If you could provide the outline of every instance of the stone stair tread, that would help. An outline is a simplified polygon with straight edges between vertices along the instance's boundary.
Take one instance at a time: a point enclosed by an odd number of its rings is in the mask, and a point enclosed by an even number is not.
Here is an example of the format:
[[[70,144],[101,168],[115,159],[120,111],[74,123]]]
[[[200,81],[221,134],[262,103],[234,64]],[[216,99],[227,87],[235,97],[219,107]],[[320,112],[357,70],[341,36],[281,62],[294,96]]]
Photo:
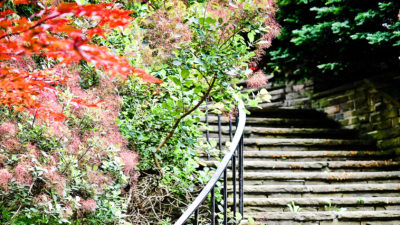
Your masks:
[[[365,161],[311,161],[307,162],[275,161],[260,160],[256,161],[244,161],[244,169],[260,169],[264,168],[281,169],[313,169],[332,168],[330,169],[337,168],[352,168],[356,167],[363,168],[389,167],[396,167],[400,166],[400,162],[386,160],[372,161],[367,160]],[[210,167],[214,167],[219,165],[219,161],[211,160],[206,160],[202,162]]]
[[[245,126],[245,134],[257,134],[272,135],[305,134],[319,134],[317,135],[326,134],[335,134],[356,135],[356,131],[350,129],[328,128],[296,128],[274,127],[265,127],[249,126]],[[209,125],[208,127],[204,127],[200,130],[205,131],[207,130],[212,133],[218,133],[218,125]],[[221,126],[221,134],[229,134],[229,126]],[[234,133],[236,129],[232,126],[232,132]]]
[[[345,139],[323,138],[244,138],[244,145],[256,145],[260,147],[263,146],[337,146],[341,145],[346,146],[360,146],[367,147],[372,146],[373,142],[371,141],[356,139]],[[221,140],[224,143],[230,140],[226,137],[222,137]],[[219,140],[216,138],[209,138],[212,140]]]
[[[382,160],[380,161],[322,161],[300,162],[276,161],[250,161],[244,162],[245,168],[288,168],[294,169],[311,168],[319,169],[326,168],[346,168],[353,167],[368,168],[373,167],[396,166],[400,166],[400,162]]]
[[[268,180],[320,180],[333,181],[338,180],[342,181],[347,180],[363,180],[386,179],[400,179],[400,171],[389,171],[379,172],[271,172],[267,173],[261,172],[248,172],[244,171],[244,179],[255,180],[261,180],[259,179]],[[232,177],[232,173],[228,173],[228,178]]]
[[[349,145],[366,146],[370,146],[373,142],[365,140],[355,139],[342,139],[320,138],[245,138],[244,141],[245,144],[253,144],[259,146],[267,145],[280,146],[288,146],[292,145],[311,146],[315,145],[322,146]],[[230,140],[227,138],[221,138],[224,142]]]
[[[300,123],[305,124],[309,123],[313,124],[317,123],[318,124],[334,124],[334,122],[328,120],[324,120],[322,121],[317,119],[311,118],[286,118],[264,117],[247,117],[246,120],[246,127],[247,125],[256,124],[258,125],[263,124],[267,125],[270,124],[283,124],[281,123],[290,124],[296,124]],[[216,116],[208,116],[208,120],[209,124],[217,124],[218,122],[218,117]],[[228,124],[229,122],[229,118],[227,117],[221,117],[221,124]],[[200,121],[205,122],[205,118],[200,118]],[[235,118],[232,118],[233,124],[234,125]]]
[[[370,157],[377,156],[388,156],[392,153],[385,151],[356,151],[350,150],[346,151],[336,150],[326,150],[320,151],[316,150],[312,151],[281,151],[244,151],[244,157],[261,158],[276,158],[274,159],[283,158],[306,158],[311,157],[309,158],[316,157],[349,157],[366,156]]]
[[[245,214],[246,219],[250,217],[256,220],[281,220],[304,221],[313,221],[336,220],[352,220],[375,219],[383,219],[387,220],[400,218],[400,211],[390,210],[392,211],[351,211],[337,212],[333,211],[319,212],[269,212],[253,213],[249,213]]]
[[[309,118],[289,118],[269,117],[247,117],[246,120],[246,124],[259,123],[263,123],[263,122],[267,123],[273,121],[296,121],[313,120]],[[218,121],[218,117],[213,115],[209,115],[208,118],[208,122],[211,123],[216,124]],[[221,116],[221,123],[225,124],[229,123],[229,118],[225,116]],[[201,118],[200,121],[205,121],[205,118]],[[233,123],[235,121],[237,120],[234,118],[232,118]]]
[[[262,117],[277,118],[275,117],[284,118],[305,118],[323,120],[327,120],[326,114],[322,112],[320,112],[310,109],[299,109],[288,107],[281,107],[279,108],[273,108],[266,110],[261,111],[263,112],[253,112],[252,110],[250,117]]]
[[[278,108],[284,106],[284,101],[279,101],[275,102],[271,102],[263,103],[259,103],[258,106],[262,108],[255,107],[251,107],[247,110],[252,111],[253,111],[257,112],[262,111],[266,109],[273,108]],[[305,98],[308,99],[310,98]]]
[[[310,197],[306,198],[284,197],[275,198],[249,197],[244,197],[244,205],[247,206],[285,206],[285,207],[293,201],[295,205],[304,206],[325,206],[329,204],[338,206],[355,205],[363,206],[368,205],[400,205],[400,197]],[[228,199],[231,204],[233,199]]]
[[[358,192],[389,191],[393,191],[400,192],[400,183],[384,183],[382,184],[367,184],[369,185],[361,184],[340,184],[318,185],[244,185],[244,189],[245,193],[307,193],[327,193],[350,192]],[[228,186],[228,191],[232,191],[232,186]]]

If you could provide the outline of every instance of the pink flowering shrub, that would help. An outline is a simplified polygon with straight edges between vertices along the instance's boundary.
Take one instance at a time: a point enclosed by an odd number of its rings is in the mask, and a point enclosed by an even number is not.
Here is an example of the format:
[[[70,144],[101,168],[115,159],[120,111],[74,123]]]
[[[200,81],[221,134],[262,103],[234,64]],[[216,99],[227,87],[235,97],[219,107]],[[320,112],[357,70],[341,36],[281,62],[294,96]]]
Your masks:
[[[22,196],[27,196],[22,200],[27,203],[19,210],[24,215],[35,216],[35,211],[40,210],[42,216],[52,218],[58,221],[85,218],[88,214],[101,218],[102,222],[109,223],[124,221],[120,217],[124,212],[126,205],[122,196],[130,188],[134,188],[137,177],[135,168],[138,161],[138,155],[127,147],[127,141],[121,136],[116,123],[122,102],[121,97],[115,92],[118,82],[100,78],[98,85],[85,89],[80,86],[80,72],[78,68],[68,68],[71,79],[64,89],[60,89],[64,94],[62,98],[58,98],[50,91],[39,96],[40,101],[53,105],[53,109],[59,113],[63,113],[68,117],[63,121],[39,118],[25,114],[18,114],[18,120],[8,120],[14,116],[4,108],[3,115],[0,120],[0,193],[5,209],[16,212],[14,202]],[[88,103],[86,107],[74,103],[75,97]],[[96,107],[89,104],[96,103]],[[106,212],[108,216],[101,216]]]
[[[137,153],[130,151],[121,151],[119,154],[124,164],[124,174],[129,175],[132,171],[133,173],[138,162],[138,157]]]
[[[255,44],[255,58],[253,59],[256,63],[265,53],[265,49],[271,46],[272,39],[276,37],[280,32],[280,25],[275,20],[275,12],[277,8],[274,0],[237,1],[211,0],[207,5],[207,11],[216,18],[221,18],[222,20],[221,29],[219,30],[220,38],[220,42],[221,42],[235,34],[239,24],[243,24],[247,21],[253,25],[253,29],[264,28],[262,35]]]
[[[188,25],[184,21],[184,11],[179,8],[185,6],[179,1],[170,1],[169,4],[171,4],[171,8],[177,10],[170,10],[160,9],[152,13],[149,17],[149,21],[143,21],[141,24],[147,28],[144,39],[148,42],[153,55],[158,56],[162,59],[165,60],[171,57],[172,51],[183,45],[191,40],[191,31]]]
[[[266,76],[262,71],[263,70],[260,70],[250,75],[246,82],[247,87],[252,88],[260,87],[266,85],[268,80]]]
[[[1,169],[0,172],[0,188],[2,188],[6,190],[8,189],[8,184],[10,181],[10,180],[12,177],[11,173],[6,169]]]
[[[4,123],[0,125],[0,135],[6,138],[7,137],[9,138],[15,136],[16,132],[17,134],[17,129],[16,125],[10,122],[4,122]]]
[[[30,171],[28,170],[33,167],[32,166],[23,162],[20,163],[16,165],[18,166],[15,167],[13,175],[16,182],[22,185],[31,185],[33,180],[33,177]]]
[[[234,35],[245,26],[247,27],[247,38],[249,43],[254,49],[254,56],[249,61],[250,68],[256,69],[258,63],[266,53],[266,49],[270,47],[273,39],[280,33],[280,25],[275,20],[275,14],[277,7],[274,0],[237,1],[211,0],[208,4],[208,12],[215,18],[219,20],[220,25],[219,34],[220,38],[219,43],[226,43],[226,39],[228,39]],[[248,87],[257,87],[265,85],[267,81],[266,77],[261,70],[249,76],[247,82]]]
[[[97,204],[95,200],[91,199],[85,199],[87,200],[82,199],[80,203],[81,203],[81,207],[84,212],[88,212],[92,213],[96,210],[97,206]]]

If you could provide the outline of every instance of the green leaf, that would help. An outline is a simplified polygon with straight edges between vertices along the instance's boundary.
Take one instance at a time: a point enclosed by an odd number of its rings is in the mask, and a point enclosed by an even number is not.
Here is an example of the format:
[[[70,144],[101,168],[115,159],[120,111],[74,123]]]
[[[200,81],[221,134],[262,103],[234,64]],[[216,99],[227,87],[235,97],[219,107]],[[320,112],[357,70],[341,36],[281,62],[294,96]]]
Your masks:
[[[186,87],[191,87],[193,83],[193,80],[186,80],[184,84]]]
[[[157,72],[158,74],[161,78],[165,78],[167,73],[165,70],[161,70]]]
[[[239,222],[242,218],[242,215],[238,212],[236,212],[236,218]]]
[[[196,88],[195,86],[194,92],[195,94],[199,94],[202,90],[201,86],[197,86]]]
[[[251,217],[249,217],[248,220],[251,225],[255,224],[255,222],[253,218]]]
[[[255,38],[256,33],[253,29],[253,31],[249,32],[247,35],[249,39],[249,42],[252,43],[253,43]]]
[[[181,83],[180,79],[174,76],[169,76],[169,79],[173,81],[176,85],[180,86],[181,84]]]
[[[78,5],[82,5],[86,4],[86,0],[75,0],[75,1]]]
[[[189,70],[185,69],[184,68],[181,72],[181,75],[183,79],[186,79],[190,74]]]
[[[216,19],[209,17],[207,17],[205,21],[206,21],[207,24],[215,24],[216,20]]]

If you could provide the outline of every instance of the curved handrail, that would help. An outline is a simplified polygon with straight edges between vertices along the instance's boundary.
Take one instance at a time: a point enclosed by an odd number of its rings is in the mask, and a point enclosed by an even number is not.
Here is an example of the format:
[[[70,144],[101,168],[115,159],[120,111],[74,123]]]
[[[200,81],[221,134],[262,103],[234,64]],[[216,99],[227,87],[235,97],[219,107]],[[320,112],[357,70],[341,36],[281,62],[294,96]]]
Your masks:
[[[234,137],[229,148],[229,152],[225,155],[223,159],[219,165],[216,171],[205,187],[203,189],[199,195],[175,223],[175,225],[183,225],[190,217],[199,207],[206,198],[207,196],[212,190],[220,178],[223,172],[226,170],[230,160],[231,160],[239,146],[241,142],[245,126],[246,117],[246,113],[244,111],[244,105],[242,101],[236,96],[234,96],[238,102],[239,120]]]

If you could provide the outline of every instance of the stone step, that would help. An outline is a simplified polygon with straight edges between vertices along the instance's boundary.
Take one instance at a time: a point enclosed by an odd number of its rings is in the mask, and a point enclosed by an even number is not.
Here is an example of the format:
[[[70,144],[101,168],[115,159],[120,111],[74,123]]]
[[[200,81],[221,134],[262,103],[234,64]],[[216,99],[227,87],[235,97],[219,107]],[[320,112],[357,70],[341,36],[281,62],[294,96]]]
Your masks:
[[[382,151],[375,147],[366,145],[361,147],[340,145],[322,146],[315,145],[313,146],[298,146],[294,145],[290,146],[291,145],[285,146],[286,145],[278,146],[265,146],[249,145],[245,145],[244,152],[251,151],[263,152],[265,151],[269,152],[271,151],[276,152],[280,151],[282,155],[286,152],[305,152],[320,151],[331,152],[338,151],[357,152],[362,151],[377,152]],[[229,142],[221,142],[222,146],[222,152],[226,151]],[[215,142],[218,147],[218,141],[214,139],[210,138],[211,143]],[[393,151],[386,151],[386,154],[393,156]],[[215,149],[212,151],[220,151],[219,149]],[[202,140],[205,141],[205,138]]]
[[[249,185],[245,181],[244,190],[244,198],[254,199],[259,198],[331,198],[343,198],[354,197],[358,198],[371,197],[400,197],[400,184],[393,183],[379,184],[372,183],[370,184],[357,183],[343,184],[344,183],[336,184],[314,185],[270,185],[266,184],[258,185]],[[233,192],[233,188],[231,183],[228,187],[229,194]],[[293,187],[293,189],[289,188],[284,187]],[[316,209],[312,210],[316,212]]]
[[[247,145],[249,146],[245,146],[245,151],[280,151],[284,152],[289,151],[362,151],[370,151],[372,152],[379,151],[376,147],[372,146],[371,147],[366,145],[366,146],[357,147],[351,146],[336,145],[328,146],[265,146]],[[387,153],[391,153],[390,151]]]
[[[314,118],[278,118],[256,117],[246,117],[246,126],[252,125],[256,125],[260,127],[301,127],[308,128],[312,127],[319,128],[337,128],[340,126],[336,122],[326,119],[320,120],[322,119]],[[218,124],[218,120],[217,116],[209,115],[208,118],[208,124]],[[229,119],[226,117],[221,117],[221,124],[229,124]],[[205,118],[203,116],[199,121],[205,122]],[[233,117],[233,125],[235,124],[235,120]]]
[[[249,150],[244,152],[245,160],[258,160],[263,159],[261,160],[272,159],[278,160],[299,159],[304,159],[308,161],[318,161],[314,159],[324,159],[324,160],[328,159],[331,161],[336,161],[337,158],[341,159],[342,158],[346,159],[348,158],[357,159],[361,158],[370,159],[372,158],[377,159],[384,158],[389,156],[393,153],[386,151],[337,151],[333,150],[317,151],[318,150],[312,151],[257,151]]]
[[[330,198],[355,197],[359,198],[370,197],[400,197],[400,192],[392,191],[385,192],[379,191],[375,192],[363,192],[341,193],[303,193],[305,194],[299,193],[274,193],[270,194],[256,193],[246,193],[244,194],[244,198],[313,198],[317,197],[324,198]]]
[[[326,150],[318,151],[320,150],[306,151],[291,151],[289,150],[285,151],[279,150],[261,151],[245,148],[244,155],[244,161],[249,163],[263,161],[268,162],[272,161],[281,162],[287,162],[289,163],[296,162],[292,169],[294,171],[303,169],[307,169],[307,166],[313,166],[310,162],[343,161],[367,161],[371,159],[382,161],[389,160],[393,156],[393,152],[385,151],[362,151],[340,150]],[[205,153],[200,153],[200,156],[203,161],[218,161],[212,156],[218,155],[220,151],[216,149],[212,149],[209,156]],[[396,169],[396,163],[391,163],[387,165],[393,168]],[[341,169],[343,168],[338,168],[339,164],[334,168],[335,165],[331,164],[332,169]],[[302,164],[303,163],[305,164],[301,167],[294,167]],[[225,154],[223,150],[221,154],[222,156]],[[368,163],[364,169],[368,169]],[[286,170],[291,168],[280,168]],[[269,168],[259,169],[262,170],[266,170]],[[281,167],[285,166],[283,163]],[[342,165],[345,166],[345,162]],[[389,168],[388,166],[383,168]],[[312,168],[308,168],[310,171]],[[325,168],[321,168],[320,170]]]
[[[400,211],[396,210],[388,211],[351,211],[337,212],[333,211],[321,212],[269,212],[253,213],[249,213],[245,214],[246,219],[250,217],[259,222],[264,221],[272,222],[273,221],[289,221],[293,222],[320,221],[333,221],[337,222],[348,221],[362,221],[367,222],[371,220],[377,219],[385,221],[386,220],[400,220]],[[345,224],[351,224],[349,223],[342,223]],[[279,223],[273,223],[276,224],[281,224]],[[328,222],[324,224],[329,224]]]
[[[377,211],[396,210],[400,210],[400,205],[383,205],[379,206],[369,205],[362,206],[364,205],[352,205],[344,206],[330,205],[327,203],[326,205],[316,206],[301,206],[301,212],[316,212],[337,211],[337,212],[344,211]],[[244,209],[245,214],[249,213],[264,212],[291,212],[290,208],[287,205],[286,207],[280,206],[246,206]]]
[[[306,180],[302,179],[282,180],[249,180],[245,180],[245,185],[322,185],[333,184],[331,185],[338,184],[362,184],[366,185],[373,184],[396,183],[399,182],[399,178],[387,178],[389,179],[381,180],[346,180],[344,181],[339,179],[337,180]],[[228,185],[232,185],[232,181],[229,177],[228,184]]]
[[[308,161],[310,162],[274,161],[259,160],[257,161],[244,161],[244,167],[245,171],[259,171],[266,172],[276,170],[331,170],[341,170],[346,169],[346,171],[353,170],[360,170],[364,171],[375,170],[391,170],[400,168],[400,163],[398,162],[386,160],[376,161]],[[202,162],[209,167],[216,167],[219,165],[219,161],[206,160]]]
[[[368,219],[367,220],[351,221],[340,221],[336,220],[330,221],[304,221],[300,222],[292,221],[256,221],[255,220],[254,225],[398,225],[400,224],[400,220],[395,220],[397,219],[391,220],[386,220],[382,221],[381,219],[380,221]],[[247,222],[242,223],[247,225],[251,223]]]
[[[335,181],[360,180],[400,180],[400,171],[395,171],[373,172],[272,172],[268,173],[256,172],[248,172],[244,171],[244,180],[262,180],[268,184],[267,180],[300,180],[304,181],[309,180],[326,181],[324,182]],[[228,173],[228,178],[232,177],[232,173]]]
[[[270,138],[299,137],[303,137],[323,138],[339,138],[348,139],[357,138],[358,134],[355,130],[345,129],[340,129],[318,128],[278,128],[264,127],[250,126],[246,126],[244,132],[246,137],[257,138]],[[218,138],[218,126],[214,125],[209,125],[211,126],[201,128],[204,133],[208,130],[211,138]],[[229,134],[229,126],[221,126],[221,133],[224,137]],[[233,135],[236,130],[233,126],[232,131]]]
[[[348,140],[344,139],[333,139],[311,138],[245,138],[244,141],[245,145],[268,146],[339,146],[366,147],[364,146],[370,147],[374,146],[372,141],[356,139],[352,139]],[[221,140],[224,142],[230,140],[225,138]]]
[[[285,106],[285,104],[284,99],[280,98],[275,98],[277,99],[270,99],[272,100],[276,100],[276,101],[261,103],[258,104],[259,107],[251,107],[247,108],[249,111],[254,112],[262,112],[266,110],[274,109],[278,109]]]
[[[249,117],[257,117],[278,118],[296,118],[301,119],[299,118],[306,119],[331,120],[327,118],[325,113],[319,112],[315,110],[301,109],[280,108],[273,108],[271,109],[265,110],[261,112],[256,112],[252,111]]]
[[[248,107],[247,109],[251,112],[256,113],[260,113],[271,110],[276,109],[283,109],[281,108],[290,109],[295,109],[299,107],[306,106],[306,108],[310,108],[310,98],[307,96],[297,96],[300,98],[292,99],[285,99],[279,96],[273,96],[276,98],[272,99],[271,98],[272,102],[266,102],[260,103],[259,102],[258,107]]]
[[[253,198],[248,197],[244,199],[244,206],[281,206],[285,207],[289,204],[293,203],[298,206],[325,206],[331,204],[331,206],[351,206],[355,205],[362,206],[381,206],[396,205],[400,205],[400,197],[319,197],[297,198],[291,198],[293,197],[286,198],[282,197],[276,198],[263,198],[259,197]],[[233,202],[232,198],[228,198],[229,203],[231,206]]]
[[[278,148],[284,149],[290,147],[295,147],[313,149],[319,148],[336,149],[373,149],[377,149],[373,141],[366,140],[352,139],[313,138],[244,138],[245,150],[252,150]],[[230,138],[225,137],[221,137],[221,142],[223,146],[228,146]],[[211,138],[209,139],[218,143],[219,139],[217,138]],[[205,138],[202,139],[205,141]]]
[[[252,193],[256,194],[257,193],[263,194],[284,193],[299,193],[303,194],[308,193],[330,193],[328,194],[337,193],[349,193],[357,192],[355,193],[365,192],[369,193],[374,192],[393,192],[391,193],[400,192],[400,183],[393,183],[375,184],[377,183],[365,185],[366,184],[340,184],[318,185],[244,185],[244,192],[248,194]],[[229,186],[227,191],[232,192],[233,188],[232,186]]]

